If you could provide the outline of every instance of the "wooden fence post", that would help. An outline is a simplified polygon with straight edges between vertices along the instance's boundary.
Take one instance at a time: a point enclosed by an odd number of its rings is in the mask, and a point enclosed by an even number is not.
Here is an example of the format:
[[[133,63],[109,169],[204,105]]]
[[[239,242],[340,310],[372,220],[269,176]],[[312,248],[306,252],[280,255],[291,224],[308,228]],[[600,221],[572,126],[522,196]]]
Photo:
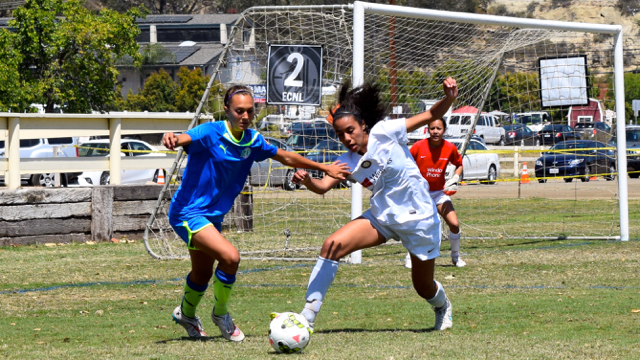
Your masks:
[[[110,186],[95,186],[92,192],[91,215],[91,240],[96,242],[101,241],[110,241],[113,235],[113,214],[114,192],[114,188]]]
[[[233,208],[234,212],[235,224],[238,230],[242,232],[248,232],[253,231],[253,193],[252,186],[248,185],[245,185],[241,193],[236,197]]]

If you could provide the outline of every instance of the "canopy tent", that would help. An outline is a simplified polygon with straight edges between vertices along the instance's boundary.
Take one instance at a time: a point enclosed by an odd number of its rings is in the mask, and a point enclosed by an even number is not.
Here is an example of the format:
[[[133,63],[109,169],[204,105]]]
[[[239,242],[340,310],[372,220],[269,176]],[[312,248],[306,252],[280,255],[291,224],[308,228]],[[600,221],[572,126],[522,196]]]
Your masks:
[[[452,113],[461,114],[476,114],[478,113],[478,109],[472,106],[464,106],[462,107],[452,111]]]

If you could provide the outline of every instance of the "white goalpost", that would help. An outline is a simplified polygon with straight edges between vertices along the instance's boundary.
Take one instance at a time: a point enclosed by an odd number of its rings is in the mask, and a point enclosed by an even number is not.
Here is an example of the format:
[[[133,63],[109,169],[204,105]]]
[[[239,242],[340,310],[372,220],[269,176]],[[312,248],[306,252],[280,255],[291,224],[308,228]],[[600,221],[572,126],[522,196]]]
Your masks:
[[[476,174],[465,168],[463,183],[453,201],[460,219],[463,239],[469,241],[502,238],[534,238],[538,239],[581,238],[628,240],[631,234],[640,234],[638,226],[629,227],[623,74],[624,66],[622,26],[563,22],[451,12],[367,3],[357,1],[351,5],[271,7],[256,7],[245,10],[229,32],[228,41],[214,70],[191,127],[197,125],[201,113],[221,120],[223,84],[246,84],[255,88],[266,84],[267,60],[270,44],[323,46],[322,82],[327,91],[318,107],[265,105],[256,92],[258,116],[254,124],[266,137],[294,144],[300,137],[293,129],[297,120],[324,119],[335,102],[335,89],[348,77],[356,86],[370,79],[381,85],[392,117],[406,117],[423,110],[422,104],[442,97],[441,83],[448,75],[457,79],[461,93],[452,110],[473,109],[468,117],[471,126],[460,149],[472,161],[475,154],[486,152],[470,147],[470,139],[479,121],[490,112],[509,115],[501,119],[504,125],[516,121],[516,114],[546,110],[556,123],[572,121],[568,114],[577,104],[545,108],[541,98],[541,59],[584,58],[588,85],[580,93],[605,108],[615,109],[617,145],[616,153],[607,155],[608,169],[594,167],[589,174],[600,176],[601,182],[590,182],[586,173],[555,178],[539,177],[530,184],[521,184],[517,170],[508,175],[508,167],[528,163],[535,179],[535,161],[550,147],[490,146],[489,152],[500,153],[499,163],[487,165]],[[223,234],[238,248],[245,259],[315,260],[324,239],[368,207],[369,194],[358,184],[340,187],[320,196],[286,182],[292,171],[273,161],[258,164],[262,171],[252,171],[246,186],[223,223]],[[169,226],[166,218],[171,196],[178,186],[186,155],[180,154],[146,227],[145,244],[153,258],[170,259],[188,257],[185,246]],[[330,161],[331,151],[306,148],[298,151],[321,161]],[[351,254],[349,262],[362,262],[361,252]],[[485,186],[487,172],[500,175]],[[314,144],[325,139],[319,136],[309,140]]]
[[[353,71],[352,80],[355,87],[364,82],[365,22],[365,14],[373,14],[394,17],[400,17],[440,21],[447,21],[463,23],[514,27],[518,28],[541,29],[555,31],[578,31],[587,33],[606,34],[614,36],[614,85],[616,89],[624,89],[622,26],[552,21],[493,16],[488,15],[461,13],[370,3],[355,1],[353,5]],[[619,194],[620,234],[619,239],[623,241],[629,240],[628,213],[628,196],[626,147],[625,134],[625,121],[617,121],[616,131],[618,139],[618,151],[617,164],[618,174],[625,174],[619,178],[618,187]],[[624,91],[616,91],[615,103],[617,119],[625,119],[624,100]],[[352,220],[362,213],[361,208],[352,205]],[[360,262],[361,256],[358,252],[353,262]],[[496,58],[501,58],[503,53],[496,53]],[[354,192],[354,197],[361,197],[360,193]],[[469,142],[470,132],[466,138],[465,144]],[[466,147],[462,149],[463,155]],[[499,59],[496,65],[500,65]]]

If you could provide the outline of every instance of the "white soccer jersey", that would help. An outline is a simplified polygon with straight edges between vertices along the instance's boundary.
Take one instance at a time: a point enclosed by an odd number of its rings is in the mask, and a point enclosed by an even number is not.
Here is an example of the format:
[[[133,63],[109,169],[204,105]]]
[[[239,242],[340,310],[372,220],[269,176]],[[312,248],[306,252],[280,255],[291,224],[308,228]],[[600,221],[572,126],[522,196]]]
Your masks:
[[[370,201],[372,215],[382,224],[396,228],[415,226],[415,220],[433,219],[433,224],[427,232],[439,242],[439,221],[436,208],[430,196],[428,183],[422,176],[407,146],[408,142],[405,119],[380,121],[371,129],[366,152],[363,156],[350,151],[342,155],[338,160],[347,163],[352,170],[352,178],[373,192]]]

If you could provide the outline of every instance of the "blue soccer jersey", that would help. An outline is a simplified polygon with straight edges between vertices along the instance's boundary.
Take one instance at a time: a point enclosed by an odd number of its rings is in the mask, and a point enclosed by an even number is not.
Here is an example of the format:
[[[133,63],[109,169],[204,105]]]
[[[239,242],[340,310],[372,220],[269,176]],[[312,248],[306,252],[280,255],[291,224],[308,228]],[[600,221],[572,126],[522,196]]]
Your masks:
[[[242,189],[254,161],[261,161],[275,156],[278,148],[266,142],[262,135],[252,129],[245,130],[241,139],[235,139],[227,125],[227,121],[219,121],[200,125],[185,132],[190,136],[192,141],[185,150],[188,154],[187,165],[184,172],[182,183],[172,199],[169,217],[174,220],[186,220],[195,216],[206,216],[217,222],[222,222],[225,214],[230,210],[236,197]]]

